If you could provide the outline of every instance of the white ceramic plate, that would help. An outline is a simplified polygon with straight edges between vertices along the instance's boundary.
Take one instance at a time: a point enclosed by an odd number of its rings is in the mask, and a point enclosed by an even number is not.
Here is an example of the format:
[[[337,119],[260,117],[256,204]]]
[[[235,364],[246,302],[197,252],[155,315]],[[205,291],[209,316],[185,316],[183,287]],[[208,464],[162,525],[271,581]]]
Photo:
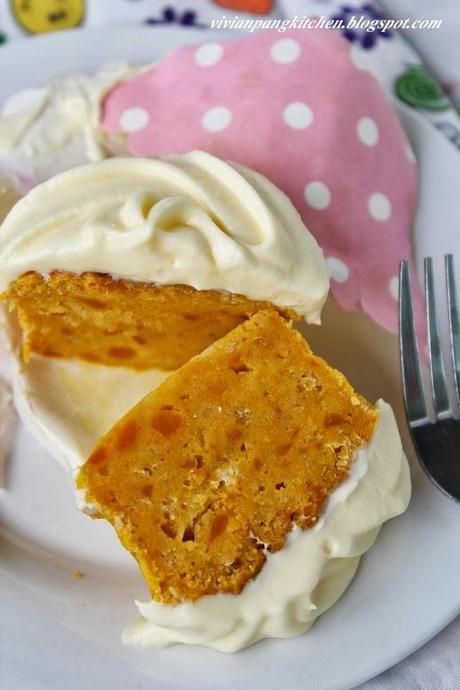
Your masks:
[[[266,690],[296,689],[329,690],[351,688],[405,657],[447,624],[460,611],[460,508],[437,491],[419,469],[412,456],[414,496],[407,514],[385,526],[376,546],[364,559],[357,576],[345,596],[302,637],[264,642],[236,655],[230,656],[204,649],[179,646],[164,650],[124,648],[120,641],[121,628],[137,614],[132,599],[147,597],[145,587],[135,565],[104,522],[92,522],[74,509],[70,476],[42,450],[23,427],[19,426],[7,475],[8,490],[0,493],[0,612],[0,686],[11,690],[37,688],[79,690],[83,687],[116,690],[184,688]],[[0,49],[0,103],[19,89],[44,85],[55,73],[94,71],[107,61],[122,60],[149,62],[182,43],[209,40],[209,34],[185,29],[120,28],[73,32],[25,41]],[[414,237],[418,265],[425,253],[440,257],[447,251],[457,252],[460,269],[460,206],[457,199],[460,186],[460,157],[450,144],[412,112],[400,113],[421,165],[420,204]],[[394,405],[403,428],[396,340],[361,314],[345,314],[331,302],[327,306],[323,327],[307,329],[312,345],[343,370],[362,391],[373,399],[382,396]],[[80,581],[71,576],[76,569],[85,574]]]

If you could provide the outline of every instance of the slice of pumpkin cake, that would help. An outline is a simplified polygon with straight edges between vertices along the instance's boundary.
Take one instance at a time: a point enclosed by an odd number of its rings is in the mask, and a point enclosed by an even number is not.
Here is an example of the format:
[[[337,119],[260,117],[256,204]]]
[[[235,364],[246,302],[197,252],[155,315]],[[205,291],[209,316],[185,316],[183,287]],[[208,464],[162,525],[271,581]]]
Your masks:
[[[153,600],[137,604],[142,617],[123,633],[125,643],[162,646],[179,642],[206,645],[222,651],[235,651],[266,637],[283,637],[299,634],[340,597],[355,574],[360,556],[372,545],[384,521],[404,511],[410,498],[410,476],[392,409],[381,400],[375,407],[354,391],[343,375],[313,354],[302,336],[274,310],[259,312],[184,365],[138,403],[103,437],[77,475],[76,483],[89,512],[110,521],[124,546],[134,555],[147,582]]]
[[[161,160],[135,159],[113,159],[75,168],[38,185],[16,204],[4,221],[0,235],[0,296],[17,316],[22,333],[22,357],[26,363],[33,354],[138,369],[174,370],[261,309],[274,308],[287,317],[317,322],[329,288],[329,273],[321,250],[287,197],[263,176],[200,151]]]
[[[48,357],[75,359],[112,366],[124,366],[139,370],[155,368],[166,370],[176,369],[217,339],[224,335],[258,311],[271,306],[268,302],[250,300],[243,296],[214,290],[198,290],[186,285],[161,285],[125,280],[114,280],[108,274],[86,273],[79,275],[62,271],[53,271],[47,279],[35,272],[26,273],[13,282],[5,296],[11,311],[16,312],[22,332],[22,355],[25,362],[29,361],[32,353]],[[293,310],[279,310],[286,316],[297,317]]]
[[[78,475],[77,487],[85,492],[86,500],[113,524],[123,545],[136,557],[155,601],[173,604],[221,592],[239,593],[261,570],[268,554],[282,549],[294,524],[306,531],[316,525],[329,495],[346,479],[357,450],[369,441],[378,420],[378,411],[354,390],[342,375],[312,353],[303,337],[272,310],[257,314],[183,366],[133,408],[99,442]]]

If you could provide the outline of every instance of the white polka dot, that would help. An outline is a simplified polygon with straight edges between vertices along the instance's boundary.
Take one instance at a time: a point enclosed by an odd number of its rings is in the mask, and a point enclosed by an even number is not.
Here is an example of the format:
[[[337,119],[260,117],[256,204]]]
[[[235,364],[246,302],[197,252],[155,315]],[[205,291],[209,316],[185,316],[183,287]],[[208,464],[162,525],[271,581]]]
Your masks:
[[[333,257],[328,257],[326,260],[332,279],[337,282],[342,283],[347,281],[349,277],[350,272],[348,266],[341,260],[337,258]]]
[[[387,221],[391,216],[392,209],[391,208],[391,203],[387,196],[381,193],[374,193],[369,197],[368,202],[368,209],[371,216],[376,220],[382,222]]]
[[[213,132],[221,131],[229,125],[232,119],[232,113],[228,108],[221,106],[212,108],[206,112],[202,120],[203,127],[207,130]]]
[[[319,210],[323,210],[327,208],[331,201],[331,194],[327,185],[320,181],[313,181],[306,185],[304,192],[305,198],[308,204],[313,208]]]
[[[416,163],[416,158],[412,148],[408,143],[406,146],[406,154],[409,161],[413,163]]]
[[[42,88],[30,88],[19,91],[9,98],[3,105],[1,110],[1,114],[6,117],[20,113],[30,108],[39,107],[46,96],[46,89]]]
[[[313,114],[309,106],[301,102],[292,102],[283,109],[283,118],[285,123],[292,128],[297,129],[305,129],[313,122]]]
[[[373,119],[368,117],[363,117],[358,121],[356,130],[359,140],[364,144],[368,146],[374,146],[377,144],[379,137],[379,131],[377,125]]]
[[[131,132],[138,131],[145,128],[150,121],[150,117],[148,111],[141,107],[133,107],[125,110],[120,117],[120,128],[125,132]]]
[[[392,297],[397,301],[398,301],[399,297],[399,278],[398,276],[394,276],[389,280],[388,287],[389,291]]]
[[[301,48],[298,42],[292,39],[283,39],[275,42],[271,47],[270,51],[272,60],[277,63],[284,64],[290,63],[298,59],[301,51]]]
[[[202,45],[195,51],[194,58],[196,64],[205,67],[215,65],[221,58],[223,54],[223,48],[221,44],[217,43],[208,43]]]

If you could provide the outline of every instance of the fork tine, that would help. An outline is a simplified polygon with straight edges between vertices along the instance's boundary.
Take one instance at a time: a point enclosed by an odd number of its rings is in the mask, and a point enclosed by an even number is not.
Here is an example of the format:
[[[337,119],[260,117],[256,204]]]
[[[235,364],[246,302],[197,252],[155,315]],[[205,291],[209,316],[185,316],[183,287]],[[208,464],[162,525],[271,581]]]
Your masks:
[[[400,354],[401,360],[402,382],[408,420],[411,426],[417,426],[417,423],[425,422],[428,416],[425,403],[420,366],[420,360],[415,328],[414,314],[412,301],[408,261],[401,261],[400,267],[399,312]]]
[[[446,386],[444,365],[442,356],[436,307],[434,282],[433,271],[433,261],[431,257],[425,257],[424,262],[425,292],[427,325],[431,388],[434,410],[437,417],[450,409],[450,405]]]
[[[453,255],[449,254],[445,256],[445,264],[446,282],[448,306],[449,326],[452,365],[454,373],[455,388],[458,403],[460,406],[460,332],[459,313],[457,297]]]

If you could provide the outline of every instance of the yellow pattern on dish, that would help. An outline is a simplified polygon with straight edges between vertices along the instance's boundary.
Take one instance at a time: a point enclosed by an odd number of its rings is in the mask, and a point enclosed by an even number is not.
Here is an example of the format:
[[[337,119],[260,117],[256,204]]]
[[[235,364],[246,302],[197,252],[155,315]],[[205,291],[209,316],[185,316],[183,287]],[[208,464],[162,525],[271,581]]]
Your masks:
[[[84,16],[85,8],[85,4],[84,0],[12,0],[11,6],[15,18],[22,28],[31,33],[37,34],[76,27],[81,24]]]

